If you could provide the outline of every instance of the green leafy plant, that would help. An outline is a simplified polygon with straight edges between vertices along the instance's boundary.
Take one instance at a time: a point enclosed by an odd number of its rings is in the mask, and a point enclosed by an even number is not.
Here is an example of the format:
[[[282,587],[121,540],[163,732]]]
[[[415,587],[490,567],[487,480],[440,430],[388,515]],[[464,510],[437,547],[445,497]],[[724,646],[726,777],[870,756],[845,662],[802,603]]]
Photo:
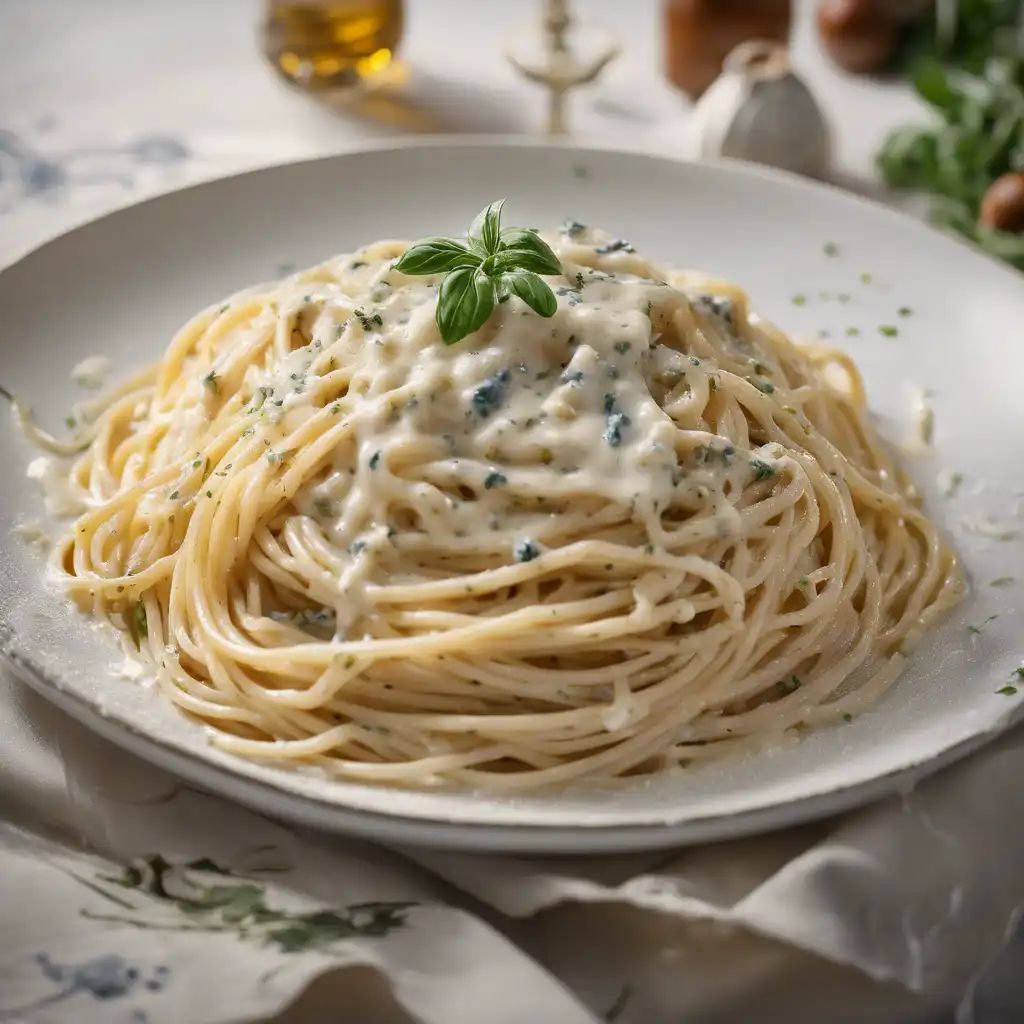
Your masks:
[[[931,218],[937,225],[961,234],[997,257],[1024,270],[1024,235],[998,230],[979,223],[980,204],[991,183],[1008,172],[1024,170],[1024,31],[1019,0],[939,0],[932,15],[913,32],[900,63],[909,70],[916,93],[937,112],[938,119],[930,125],[909,125],[893,131],[876,156],[883,179],[892,187],[933,195]]]
[[[562,268],[554,251],[532,229],[500,227],[504,199],[488,205],[472,222],[466,240],[438,237],[424,239],[411,246],[394,264],[396,271],[412,276],[446,274],[439,287],[436,320],[443,341],[450,346],[476,331],[489,319],[496,303],[515,295],[542,317],[552,317],[558,307],[555,295],[540,275],[562,274]]]

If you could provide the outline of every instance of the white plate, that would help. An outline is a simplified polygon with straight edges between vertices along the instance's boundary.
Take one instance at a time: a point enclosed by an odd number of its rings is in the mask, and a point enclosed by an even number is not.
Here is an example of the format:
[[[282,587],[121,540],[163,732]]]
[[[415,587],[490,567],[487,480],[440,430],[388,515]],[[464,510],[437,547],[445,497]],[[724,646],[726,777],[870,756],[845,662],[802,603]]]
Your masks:
[[[70,612],[66,601],[41,581],[40,559],[9,531],[16,519],[40,516],[40,500],[23,472],[31,452],[7,422],[0,429],[0,547],[6,567],[0,586],[0,649],[27,683],[107,737],[205,787],[275,815],[389,841],[496,850],[595,852],[721,839],[815,818],[876,798],[968,752],[1007,725],[1021,701],[998,693],[1020,663],[1024,553],[1020,542],[990,539],[959,526],[982,515],[1011,524],[1024,489],[1024,278],[909,219],[844,193],[742,165],[695,165],[640,155],[515,143],[433,141],[272,168],[191,188],[113,214],[50,243],[0,274],[2,384],[27,398],[50,426],[58,426],[78,393],[68,375],[77,360],[100,351],[126,369],[157,358],[173,331],[194,311],[247,284],[274,276],[283,264],[306,265],[376,238],[451,233],[491,199],[506,195],[515,222],[551,226],[569,215],[624,235],[657,260],[727,276],[748,287],[756,309],[788,331],[811,337],[823,329],[852,353],[866,374],[872,404],[890,437],[908,430],[911,384],[934,392],[937,455],[910,466],[969,569],[974,592],[915,656],[905,676],[882,702],[851,724],[817,731],[794,747],[622,789],[497,798],[482,793],[401,791],[344,783],[240,760],[209,748],[205,735],[150,690],[116,676],[113,638]],[[944,500],[935,493],[935,474],[945,467],[965,474],[961,496]],[[987,581],[1009,575],[1021,581],[995,589]],[[978,635],[966,627],[997,613]],[[899,329],[895,338],[878,331],[890,323]]]

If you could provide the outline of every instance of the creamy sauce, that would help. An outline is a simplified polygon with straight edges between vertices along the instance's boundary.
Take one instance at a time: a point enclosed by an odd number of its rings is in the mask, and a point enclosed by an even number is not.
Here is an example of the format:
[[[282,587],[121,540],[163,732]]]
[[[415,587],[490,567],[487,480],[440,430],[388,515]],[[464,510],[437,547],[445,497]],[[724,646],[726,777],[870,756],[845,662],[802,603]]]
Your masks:
[[[433,322],[439,278],[408,278],[391,269],[391,258],[355,259],[358,271],[345,270],[345,295],[334,285],[295,284],[313,312],[308,324],[310,342],[281,359],[272,376],[253,381],[269,420],[291,431],[311,412],[309,370],[315,360],[341,336],[347,364],[358,366],[349,388],[365,392],[357,403],[346,402],[339,414],[355,427],[356,452],[341,450],[335,467],[296,497],[300,510],[322,524],[335,544],[356,550],[351,576],[343,585],[350,606],[375,548],[386,541],[387,503],[408,487],[393,478],[409,450],[430,452],[418,528],[452,546],[494,548],[500,536],[511,560],[527,561],[542,552],[544,529],[565,505],[597,495],[635,510],[638,516],[655,515],[671,503],[715,510],[720,537],[739,529],[739,515],[723,492],[749,478],[752,461],[773,475],[781,450],[739,451],[725,439],[695,429],[691,450],[679,450],[676,423],[685,420],[689,405],[699,410],[715,386],[716,365],[658,343],[669,318],[690,306],[688,295],[642,273],[648,265],[621,249],[622,271],[611,274],[588,266],[596,247],[616,243],[595,232],[547,237],[559,253],[566,275],[548,280],[559,301],[555,316],[542,320],[515,297],[499,305],[482,330],[450,348],[439,341]],[[746,359],[750,344],[729,331],[730,303],[707,296],[697,300]],[[475,491],[477,500],[462,502],[440,495],[465,482]],[[375,536],[364,533],[367,517],[374,523]],[[272,447],[269,458],[283,455]]]
[[[106,384],[111,368],[111,360],[104,356],[95,355],[86,358],[75,365],[71,373],[72,380],[81,387],[93,390],[102,389]]]
[[[62,517],[78,515],[86,508],[80,495],[75,491],[69,479],[67,464],[61,460],[47,456],[39,456],[31,461],[26,470],[26,476],[38,484],[43,495],[46,513],[53,516]]]

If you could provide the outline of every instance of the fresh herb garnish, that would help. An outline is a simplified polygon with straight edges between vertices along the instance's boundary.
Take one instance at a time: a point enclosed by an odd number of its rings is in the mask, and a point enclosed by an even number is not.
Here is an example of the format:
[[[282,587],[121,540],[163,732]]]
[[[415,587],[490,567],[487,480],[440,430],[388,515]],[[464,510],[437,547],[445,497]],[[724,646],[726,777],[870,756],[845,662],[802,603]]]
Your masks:
[[[775,475],[775,470],[770,464],[759,459],[753,459],[749,465],[757,480],[763,480],[771,478]]]
[[[793,304],[798,306],[802,306],[806,305],[807,301],[806,295],[800,294],[793,296],[791,300]]]
[[[486,476],[484,483],[485,489],[490,489],[507,483],[507,477],[499,471],[492,471]]]
[[[368,465],[371,470],[376,470],[379,464],[382,452],[378,449],[370,458],[368,461]]]
[[[623,239],[616,239],[604,245],[595,248],[595,253],[603,255],[617,252],[636,253],[635,246]]]
[[[829,242],[824,245],[824,254],[829,257],[836,257],[839,253],[839,246],[832,242]]]
[[[1017,694],[1018,690],[1016,686],[1008,684],[995,691],[996,694],[1009,696]]]
[[[912,315],[913,311],[910,307],[903,306],[899,308],[897,312],[900,317],[904,318],[908,317]]]
[[[540,548],[533,540],[525,539],[517,542],[514,546],[513,551],[514,558],[518,562],[528,562],[537,558],[540,554]]]
[[[892,325],[881,325],[878,329],[880,334],[887,337],[894,337],[898,335],[898,328]]]
[[[504,399],[505,391],[510,375],[508,369],[503,369],[485,381],[475,389],[471,400],[473,409],[480,418],[487,418],[494,409],[499,408]]]
[[[1010,576],[1003,576],[991,580],[989,585],[995,587],[1004,587],[1013,584],[1015,581],[1014,577]]]
[[[992,614],[976,625],[970,624],[967,627],[968,632],[975,634],[980,634],[986,625],[998,618],[998,614]]]
[[[775,391],[775,387],[771,382],[755,377],[747,377],[748,382],[764,394],[771,394]]]
[[[556,296],[540,275],[560,275],[561,266],[555,252],[532,230],[521,228],[501,228],[501,212],[505,199],[488,205],[473,221],[466,240],[436,237],[425,239],[413,245],[393,264],[398,271],[412,276],[445,274],[438,291],[436,321],[443,341],[450,346],[476,331],[489,319],[496,302],[508,295],[517,296],[539,315],[546,318],[553,316],[557,308]]]
[[[137,651],[141,649],[142,642],[148,635],[148,624],[146,608],[144,602],[140,600],[133,605],[126,619],[127,629]]]
[[[215,395],[219,393],[219,377],[212,369],[209,373],[202,378],[202,384]]]
[[[622,441],[622,430],[632,424],[630,418],[618,409],[616,396],[612,394],[606,394],[604,400],[604,411],[606,428],[603,434],[603,440],[611,447],[618,447]]]

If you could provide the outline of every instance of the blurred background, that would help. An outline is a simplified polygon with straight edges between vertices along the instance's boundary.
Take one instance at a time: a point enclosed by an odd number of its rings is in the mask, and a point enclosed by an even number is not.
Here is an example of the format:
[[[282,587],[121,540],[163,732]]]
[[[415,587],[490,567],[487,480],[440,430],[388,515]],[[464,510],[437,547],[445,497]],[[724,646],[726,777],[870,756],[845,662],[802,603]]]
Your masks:
[[[0,0],[0,255],[4,258],[77,220],[170,187],[259,165],[317,156],[394,136],[431,133],[541,134],[554,130],[578,142],[653,150],[674,155],[726,155],[775,163],[901,203],[913,192],[913,207],[1004,259],[1024,267],[1024,4],[1019,0],[627,0],[507,0],[478,4],[460,0]],[[727,56],[748,39],[764,44],[728,63]]]

